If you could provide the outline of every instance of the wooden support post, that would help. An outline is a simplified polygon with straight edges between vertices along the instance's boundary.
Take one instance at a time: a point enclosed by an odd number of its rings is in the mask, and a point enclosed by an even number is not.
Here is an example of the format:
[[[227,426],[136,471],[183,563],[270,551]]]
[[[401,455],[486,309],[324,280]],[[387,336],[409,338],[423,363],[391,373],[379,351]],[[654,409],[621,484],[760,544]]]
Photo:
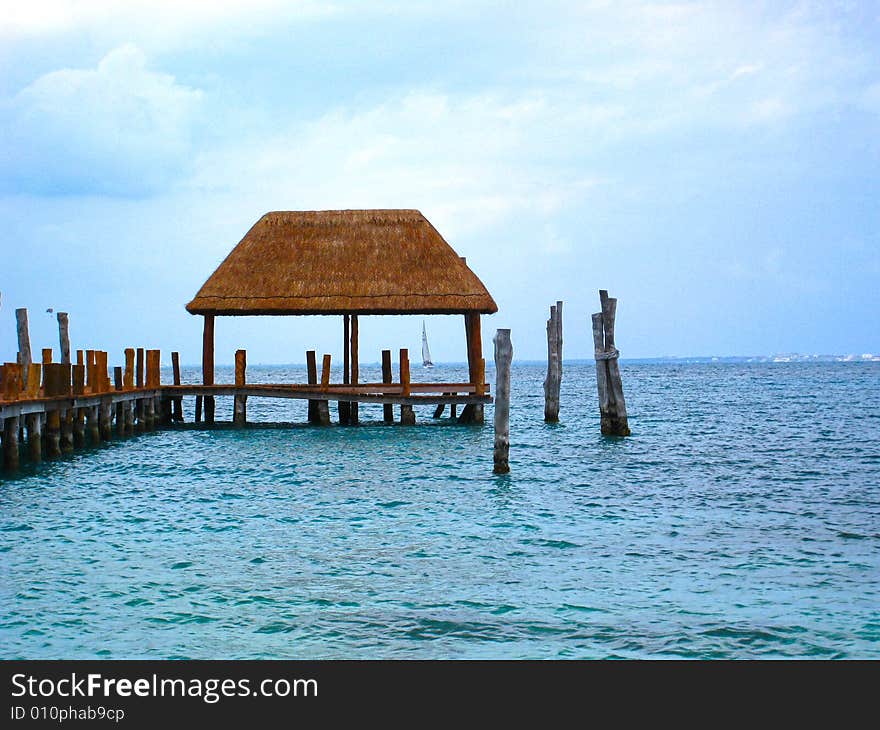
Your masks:
[[[19,358],[18,363],[23,366],[24,370],[21,375],[22,379],[22,385],[26,387],[27,370],[27,366],[32,363],[32,358],[28,322],[28,313],[26,308],[20,308],[15,310],[16,318]]]
[[[73,422],[72,426],[73,432],[73,447],[80,448],[85,445],[85,408],[77,408],[73,414]],[[82,396],[85,392],[85,366],[81,361],[72,367],[73,375],[73,396]],[[80,356],[83,352],[78,350],[78,360],[82,360]]]
[[[127,399],[124,403],[123,417],[124,415],[124,434],[129,435],[133,434],[135,429],[134,422],[134,414],[133,401]]]
[[[545,411],[544,420],[549,423],[554,423],[559,421],[560,393],[562,374],[562,301],[557,301],[556,305],[550,307],[550,317],[547,322],[548,359],[547,372],[544,383],[545,405]]]
[[[323,355],[321,382],[321,391],[326,392],[329,387],[330,380],[331,358],[330,354]],[[330,425],[330,420],[328,402],[327,400],[320,400],[317,405],[318,421],[319,425]]]
[[[122,400],[115,405],[115,427],[117,436],[122,438],[125,434],[125,403]],[[116,391],[122,391],[124,386],[123,383],[123,369],[120,365],[113,368],[114,378],[114,387]]]
[[[113,427],[112,429],[113,410],[112,401],[108,396],[102,400],[99,409],[99,418],[101,437],[103,441],[108,441],[112,439]]]
[[[145,353],[144,348],[137,348],[136,353],[136,362],[135,385],[139,389],[144,387],[144,361]]]
[[[172,364],[173,384],[178,387],[181,383],[181,376],[178,352],[172,352],[171,356],[172,360]],[[175,396],[173,399],[173,410],[172,417],[174,422],[183,422],[182,396]]]
[[[19,439],[20,421],[18,416],[15,416],[4,419],[3,442],[3,462],[6,469],[12,471],[18,469],[20,464],[19,445]]]
[[[235,356],[235,386],[242,387],[246,385],[246,351],[242,349],[236,351]],[[241,427],[246,426],[246,410],[247,396],[236,394],[234,397],[233,420],[234,425]]]
[[[469,373],[469,383],[477,387],[483,385],[480,381],[485,379],[480,374],[480,362],[482,358],[482,347],[480,313],[475,312],[465,314],[465,328],[467,343],[467,349]],[[482,423],[484,419],[483,404],[468,404],[463,411],[459,421],[470,423]]]
[[[49,397],[70,395],[70,365],[43,363],[44,377],[44,396]],[[61,412],[57,410],[51,410],[46,413],[46,423],[45,434],[47,458],[55,458],[61,456]]]
[[[136,423],[135,424],[135,429],[137,433],[142,433],[148,430],[147,419],[147,415],[146,398],[137,398],[134,407],[135,412],[134,415]]]
[[[154,431],[156,418],[155,407],[155,400],[151,397],[143,399],[144,411],[144,415],[145,431]]]
[[[505,474],[509,472],[509,423],[510,401],[510,373],[513,351],[509,329],[498,329],[493,340],[495,347],[496,382],[495,393],[494,426],[495,432],[494,437],[493,470],[495,474]]]
[[[391,350],[383,350],[381,354],[382,358],[382,382],[386,384],[391,384],[393,380],[391,354]],[[393,404],[383,404],[383,419],[385,423],[394,423]]]
[[[615,345],[614,332],[617,299],[608,297],[608,290],[600,290],[601,312],[592,315],[592,324],[597,375],[597,385],[600,409],[601,424],[600,428],[603,435],[628,436],[630,432],[618,363],[619,353]]]
[[[411,394],[410,385],[410,367],[408,349],[402,348],[399,353],[400,380],[402,388],[402,396],[408,396]],[[415,416],[412,405],[408,404],[402,404],[400,408],[400,423],[403,425],[415,425]]]
[[[98,392],[105,393],[110,390],[110,383],[108,369],[108,353],[105,351],[95,351],[94,356],[97,376],[96,381],[98,385]]]
[[[30,458],[33,463],[40,463],[42,459],[42,421],[41,414],[37,413],[33,413],[26,416],[27,438]]]
[[[41,386],[41,364],[36,364],[32,363],[26,368],[21,368],[27,370],[27,377],[22,379],[26,383],[25,394],[24,398],[31,399],[39,398]]]
[[[84,356],[84,350],[78,350],[76,351],[77,359],[77,365],[85,365]]]
[[[9,401],[17,400],[22,396],[23,380],[23,366],[19,363],[7,363],[3,365],[4,379],[3,399]]]
[[[348,385],[350,381],[350,315],[346,314],[343,317],[343,328],[344,332],[343,345],[343,370],[342,379],[343,385]],[[347,401],[339,400],[338,404],[339,425],[346,425],[350,423],[350,416],[351,404]]]
[[[53,360],[53,352],[52,348],[42,348],[41,357],[43,365],[52,364]]]
[[[61,360],[61,364],[71,364],[71,355],[69,333],[69,317],[67,312],[59,312],[56,314],[59,327],[59,336]]]
[[[201,423],[202,419],[203,398],[200,394],[195,397],[194,416],[194,423]]]
[[[123,390],[130,390],[134,388],[135,380],[135,352],[134,348],[127,348],[124,350],[125,366],[123,376]]]
[[[92,406],[85,409],[86,413],[87,425],[89,440],[92,446],[98,446],[101,442],[101,436],[99,424],[99,406]]]
[[[60,435],[60,447],[62,453],[72,453],[75,447],[74,438],[74,431],[75,409],[59,411],[61,432]],[[68,363],[62,363],[58,365],[61,383],[61,394],[69,397],[73,395],[73,385],[72,381],[73,367],[70,363],[69,350],[68,351]]]
[[[307,374],[307,380],[309,385],[317,385],[318,381],[317,376],[316,353],[313,349],[306,352]],[[318,423],[318,400],[309,399],[308,402],[308,412],[307,421],[310,423]]]
[[[445,403],[440,403],[436,408],[433,415],[433,419],[440,419],[445,409]]]
[[[214,315],[204,315],[203,343],[202,364],[202,380],[204,385],[214,385]],[[210,425],[214,423],[215,405],[214,397],[207,395],[204,398],[204,409],[205,423]]]
[[[359,324],[357,315],[351,315],[351,344],[350,348],[351,360],[350,373],[351,371],[350,384],[357,385],[359,381]],[[349,404],[349,423],[353,425],[357,425],[359,421],[359,406],[357,401],[354,401]]]

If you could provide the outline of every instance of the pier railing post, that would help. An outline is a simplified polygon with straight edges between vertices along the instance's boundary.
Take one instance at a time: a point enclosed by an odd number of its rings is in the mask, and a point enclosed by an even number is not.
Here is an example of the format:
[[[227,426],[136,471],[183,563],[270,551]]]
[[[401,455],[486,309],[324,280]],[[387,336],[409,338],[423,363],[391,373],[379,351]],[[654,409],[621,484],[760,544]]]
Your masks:
[[[510,371],[513,353],[509,329],[498,329],[494,338],[496,375],[494,423],[495,434],[493,459],[494,463],[493,471],[497,474],[504,474],[509,472],[509,451]]]
[[[601,422],[601,431],[602,435],[629,436],[630,432],[618,363],[619,353],[615,345],[614,332],[617,299],[608,297],[608,290],[600,290],[601,312],[592,315],[592,325],[597,375],[597,384]]]
[[[247,395],[237,394],[234,397],[233,420],[234,425],[241,427],[246,426],[246,409]],[[242,349],[236,351],[235,356],[235,385],[238,387],[244,387],[246,383],[246,351]]]

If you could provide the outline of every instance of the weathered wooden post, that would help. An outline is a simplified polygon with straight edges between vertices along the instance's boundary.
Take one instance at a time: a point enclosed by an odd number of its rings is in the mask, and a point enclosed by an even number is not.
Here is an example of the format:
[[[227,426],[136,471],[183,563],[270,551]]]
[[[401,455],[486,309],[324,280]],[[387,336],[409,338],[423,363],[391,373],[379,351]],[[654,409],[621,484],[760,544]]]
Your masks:
[[[331,354],[324,354],[322,363],[321,388],[322,393],[327,392],[329,388],[331,365]],[[319,400],[317,403],[317,418],[319,424],[325,426],[330,425],[330,417],[328,404],[328,400]]]
[[[18,469],[20,464],[19,445],[19,439],[20,421],[18,416],[4,418],[3,445],[3,455],[4,467],[10,471]]]
[[[101,442],[101,435],[99,425],[99,406],[90,406],[85,409],[86,413],[87,427],[89,435],[89,440],[92,446],[98,446]]]
[[[476,388],[480,379],[479,370],[479,362],[482,358],[482,347],[480,313],[475,312],[464,315],[469,371],[469,382]],[[484,409],[482,403],[472,403],[465,406],[458,420],[463,423],[484,423]]]
[[[177,386],[181,385],[181,375],[179,359],[179,352],[172,352],[171,356],[172,360],[172,368],[173,384]],[[172,415],[173,421],[179,423],[184,421],[182,405],[182,396],[175,396],[173,399],[173,413]]]
[[[69,333],[69,317],[67,312],[57,312],[57,318],[59,329],[59,335],[61,359],[61,364],[71,364],[71,355]]]
[[[33,462],[40,463],[42,456],[42,413],[30,413],[25,416],[25,424],[30,457]],[[28,366],[27,385],[24,396],[29,399],[39,398],[41,382],[41,364],[32,364]]]
[[[559,422],[560,395],[560,389],[562,377],[562,301],[557,301],[556,305],[550,307],[550,317],[547,322],[548,362],[547,374],[544,382],[545,404],[545,410],[544,421],[551,423]]]
[[[343,343],[343,365],[342,382],[344,386],[350,384],[350,345],[351,341],[350,330],[350,315],[346,313],[343,317],[344,340]],[[340,425],[346,425],[350,423],[350,416],[351,404],[349,401],[339,400],[337,404],[339,420]]]
[[[119,438],[125,436],[125,402],[120,400],[115,406],[115,421],[116,433]],[[113,368],[114,378],[114,387],[115,391],[119,392],[123,391],[124,387],[123,369],[122,366],[116,366]]]
[[[318,381],[317,376],[316,353],[313,349],[306,352],[307,374],[307,380],[309,385],[317,385]],[[308,423],[314,424],[319,422],[318,409],[318,401],[313,399],[308,399],[308,412],[307,419]]]
[[[391,350],[383,350],[381,354],[382,366],[382,380],[383,384],[390,384],[393,382]],[[393,405],[387,403],[383,405],[383,419],[385,423],[393,423],[394,419],[393,409]]]
[[[236,394],[234,397],[233,420],[234,425],[241,427],[246,426],[246,407],[247,395]],[[246,351],[242,349],[236,351],[235,356],[235,385],[238,387],[244,387],[246,383]]]
[[[592,315],[592,324],[597,375],[597,384],[601,421],[601,431],[602,435],[626,436],[630,435],[620,373],[618,364],[619,352],[615,345],[614,329],[617,299],[608,297],[608,290],[600,290],[601,312]]]
[[[27,366],[32,363],[32,358],[28,322],[28,313],[26,308],[19,308],[15,310],[17,329],[19,359],[19,363],[24,369],[22,373],[22,384],[25,388],[27,384]]]
[[[61,422],[59,409],[54,408],[46,412],[46,426],[45,430],[46,452],[47,458],[55,458],[61,456],[60,437]],[[62,371],[65,366],[44,361],[43,365],[44,379],[44,397],[53,397],[65,394],[62,378]],[[44,360],[48,359],[44,351]]]
[[[69,453],[73,452],[75,447],[74,432],[74,424],[76,413],[74,409],[67,409],[60,412],[60,423],[61,429],[60,442],[60,446],[62,453]],[[72,380],[73,367],[70,361],[69,343],[68,342],[67,361],[60,364],[63,369],[64,394],[69,397],[73,395]]]
[[[357,315],[351,315],[351,331],[350,352],[351,360],[350,373],[351,371],[350,383],[354,386],[358,385],[359,379],[359,327]],[[357,425],[359,421],[359,405],[357,401],[352,401],[349,405],[349,423],[352,425]]]
[[[95,360],[97,392],[101,394],[107,394],[110,390],[110,386],[108,366],[108,353],[105,351],[95,351],[94,355]],[[112,402],[109,396],[102,399],[98,408],[99,414],[99,424],[101,439],[107,441],[112,440]]]
[[[202,419],[203,398],[200,394],[195,397],[194,412],[194,423],[201,423]]]
[[[399,353],[400,380],[402,388],[401,392],[404,397],[408,397],[411,393],[410,386],[410,366],[408,353],[408,349],[402,348]],[[400,423],[403,425],[414,425],[416,421],[414,411],[411,404],[401,404],[400,411]]]
[[[202,366],[203,384],[209,386],[214,384],[214,315],[205,314],[204,317]],[[215,405],[214,397],[211,395],[205,395],[204,400],[204,409],[205,423],[210,425],[214,423]]]
[[[493,340],[495,347],[496,380],[494,422],[495,433],[493,458],[494,462],[494,474],[505,474],[509,472],[509,442],[510,382],[510,373],[513,351],[510,335],[510,329],[498,329]]]
[[[75,410],[72,430],[73,444],[75,448],[82,448],[85,444],[85,409],[80,407]],[[85,367],[80,356],[83,352],[78,350],[78,363],[72,366],[73,376],[73,393],[74,397],[80,397],[84,395],[85,391]]]

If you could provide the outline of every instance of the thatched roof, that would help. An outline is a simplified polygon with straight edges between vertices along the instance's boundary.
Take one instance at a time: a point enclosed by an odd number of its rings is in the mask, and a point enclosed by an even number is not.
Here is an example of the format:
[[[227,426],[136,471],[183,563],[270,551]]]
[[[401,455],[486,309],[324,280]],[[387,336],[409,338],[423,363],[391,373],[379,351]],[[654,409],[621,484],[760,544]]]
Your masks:
[[[240,315],[277,314],[447,314],[471,312],[494,313],[498,308],[484,285],[418,210],[273,211],[264,215],[229,254],[186,307],[191,314]]]

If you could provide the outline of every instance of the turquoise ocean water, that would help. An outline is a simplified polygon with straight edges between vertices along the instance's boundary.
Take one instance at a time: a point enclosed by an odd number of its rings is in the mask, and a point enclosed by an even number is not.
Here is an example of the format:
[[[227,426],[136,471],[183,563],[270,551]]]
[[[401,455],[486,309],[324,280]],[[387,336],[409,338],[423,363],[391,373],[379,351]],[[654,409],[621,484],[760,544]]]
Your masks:
[[[560,425],[543,424],[542,366],[514,364],[510,476],[492,476],[492,408],[484,426],[458,426],[418,408],[416,427],[382,426],[380,406],[361,406],[362,427],[304,427],[306,402],[250,400],[249,417],[292,426],[158,432],[113,443],[0,479],[0,657],[5,658],[370,658],[835,657],[880,658],[880,363],[621,364],[633,435],[626,440],[600,437],[593,364],[566,364]],[[249,368],[249,380],[304,381],[304,368]],[[413,379],[460,380],[463,368],[440,366]],[[377,367],[362,366],[362,380],[379,379]],[[230,419],[231,403],[220,399],[217,416]],[[231,381],[231,371],[219,368],[218,380]]]

